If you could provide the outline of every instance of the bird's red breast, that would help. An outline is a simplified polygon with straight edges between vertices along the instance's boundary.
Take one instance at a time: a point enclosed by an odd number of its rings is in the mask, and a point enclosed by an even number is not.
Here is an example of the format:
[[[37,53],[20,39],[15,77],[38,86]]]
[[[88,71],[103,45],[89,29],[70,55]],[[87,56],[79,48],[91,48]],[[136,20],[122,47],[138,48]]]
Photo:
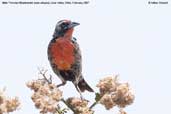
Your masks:
[[[69,39],[62,38],[58,38],[57,40],[56,38],[56,42],[52,43],[50,47],[50,51],[49,49],[52,58],[52,62],[57,66],[59,70],[68,70],[70,69],[72,64],[73,64],[75,60],[74,53],[74,46],[71,40]]]

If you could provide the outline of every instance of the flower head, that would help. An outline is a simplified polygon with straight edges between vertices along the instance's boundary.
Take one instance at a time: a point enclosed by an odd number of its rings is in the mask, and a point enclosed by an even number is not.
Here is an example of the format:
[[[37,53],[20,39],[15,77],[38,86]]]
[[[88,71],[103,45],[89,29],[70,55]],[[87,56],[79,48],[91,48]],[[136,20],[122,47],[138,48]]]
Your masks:
[[[99,81],[99,84],[98,82],[97,86],[100,90],[101,95],[102,94],[109,93],[116,90],[117,85],[118,81],[117,83],[118,79],[117,81],[117,76],[113,77],[114,76],[110,77],[112,76],[108,77],[107,77]]]
[[[130,88],[128,83],[121,83],[123,84],[119,84],[116,90],[116,94],[113,94],[112,97],[113,100],[118,106],[119,107],[123,108],[124,107],[131,104],[132,102],[133,104],[134,98],[135,97],[131,89]]]
[[[100,92],[101,100],[100,98],[100,103],[105,106],[106,109],[110,109],[114,107],[115,106],[121,107],[122,108],[133,103],[134,99],[134,95],[130,88],[129,84],[127,83],[121,83],[117,80],[117,76],[110,76],[112,77],[107,77],[99,81],[99,83],[97,85],[98,89],[99,87]]]
[[[59,90],[54,84],[50,84],[48,83],[44,80],[34,80],[32,81],[27,83],[27,88],[28,86],[31,90],[35,91],[34,92],[31,98],[34,103],[35,103],[35,107],[39,109],[40,109],[41,114],[42,113],[49,113],[47,112],[55,113],[58,106],[58,102],[62,99],[62,91]]]
[[[70,97],[72,98],[68,98],[67,101],[68,105],[71,107],[73,107],[71,108],[75,110],[73,111],[79,114],[93,114],[93,111],[89,109],[90,108],[86,105],[88,105],[88,101],[87,100],[83,100],[79,98],[78,98]]]
[[[20,104],[19,99],[18,101],[18,97],[13,98],[9,98],[4,95],[3,91],[0,91],[0,114],[12,112],[18,109],[18,108]]]
[[[115,101],[114,103],[111,97],[111,95],[107,94],[106,94],[101,98],[100,102],[103,106],[104,105],[107,110],[113,108],[113,106],[117,105],[115,103]]]

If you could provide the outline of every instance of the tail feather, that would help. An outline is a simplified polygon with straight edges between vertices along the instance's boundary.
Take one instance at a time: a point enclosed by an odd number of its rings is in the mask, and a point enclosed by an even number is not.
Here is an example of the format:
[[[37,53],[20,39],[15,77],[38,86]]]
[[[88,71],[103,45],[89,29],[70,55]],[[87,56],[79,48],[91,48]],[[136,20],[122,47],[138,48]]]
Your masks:
[[[82,93],[83,92],[86,90],[90,92],[94,92],[94,91],[87,83],[84,79],[81,79],[78,84],[78,86]]]

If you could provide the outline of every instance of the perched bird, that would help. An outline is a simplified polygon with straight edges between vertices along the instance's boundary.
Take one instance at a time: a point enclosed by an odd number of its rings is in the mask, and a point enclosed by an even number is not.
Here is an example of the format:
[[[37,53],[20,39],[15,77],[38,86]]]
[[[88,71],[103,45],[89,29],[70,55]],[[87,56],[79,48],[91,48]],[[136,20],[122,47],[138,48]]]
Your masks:
[[[53,37],[48,46],[48,59],[55,74],[61,79],[62,83],[56,86],[58,87],[62,86],[66,84],[66,81],[72,81],[72,82],[75,86],[76,90],[79,92],[81,97],[82,97],[81,92],[83,92],[86,90],[90,92],[93,92],[93,90],[87,83],[84,79],[82,75],[82,59],[80,49],[78,43],[76,42],[76,38],[73,38],[72,36],[74,29],[75,26],[79,25],[79,23],[73,22],[72,22],[69,20],[62,20],[57,23],[53,36]]]

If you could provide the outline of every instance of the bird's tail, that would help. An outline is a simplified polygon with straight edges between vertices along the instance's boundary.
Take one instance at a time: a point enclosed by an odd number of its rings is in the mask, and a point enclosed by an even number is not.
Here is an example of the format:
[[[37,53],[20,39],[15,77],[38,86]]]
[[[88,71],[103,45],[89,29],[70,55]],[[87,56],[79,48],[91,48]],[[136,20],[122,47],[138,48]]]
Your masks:
[[[78,86],[82,93],[83,92],[86,90],[90,92],[94,92],[94,90],[88,85],[86,81],[82,78],[79,82],[78,85]]]

